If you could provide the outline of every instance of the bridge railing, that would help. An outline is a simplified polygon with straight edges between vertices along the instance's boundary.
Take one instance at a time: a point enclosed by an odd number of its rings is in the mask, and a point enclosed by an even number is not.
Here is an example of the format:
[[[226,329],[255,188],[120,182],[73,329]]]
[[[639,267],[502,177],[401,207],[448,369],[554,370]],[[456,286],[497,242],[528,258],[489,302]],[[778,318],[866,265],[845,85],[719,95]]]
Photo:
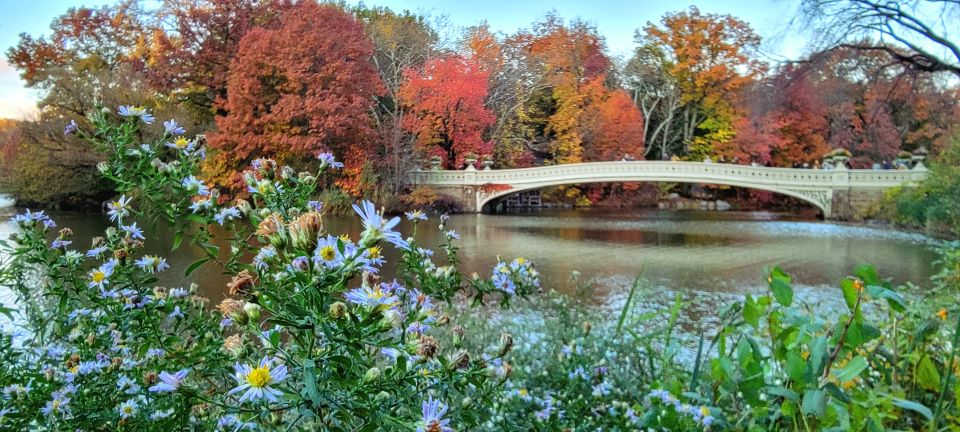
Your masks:
[[[469,170],[414,171],[410,178],[415,184],[476,186],[490,184],[518,185],[557,181],[567,179],[588,181],[592,179],[602,179],[613,182],[622,177],[623,181],[643,181],[647,179],[665,181],[675,180],[708,183],[715,181],[735,181],[743,183],[789,185],[808,187],[834,187],[841,186],[866,187],[889,187],[921,180],[927,175],[926,169],[902,170],[797,169],[714,163],[659,161],[620,161],[616,162],[593,162],[526,168],[483,171]]]

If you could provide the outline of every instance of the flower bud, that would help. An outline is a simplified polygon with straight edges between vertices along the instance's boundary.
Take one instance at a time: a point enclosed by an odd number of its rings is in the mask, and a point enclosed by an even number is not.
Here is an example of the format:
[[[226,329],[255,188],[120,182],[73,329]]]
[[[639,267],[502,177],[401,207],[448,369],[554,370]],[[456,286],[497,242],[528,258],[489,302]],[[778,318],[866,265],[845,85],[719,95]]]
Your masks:
[[[365,374],[363,379],[365,383],[371,383],[377,381],[380,377],[382,373],[380,369],[374,366],[367,370]]]
[[[436,339],[430,336],[423,335],[419,339],[417,350],[417,355],[423,358],[428,359],[435,358],[439,350],[439,347],[437,343]]]
[[[385,402],[391,398],[391,395],[385,391],[381,391],[375,396],[374,400],[377,402]]]
[[[451,330],[454,345],[459,346],[463,339],[464,335],[464,329],[459,325],[455,325]]]
[[[346,304],[340,301],[332,303],[329,307],[328,314],[331,318],[335,319],[339,319],[344,317],[347,313],[348,309]]]
[[[244,269],[239,273],[231,278],[231,281],[227,284],[228,292],[231,296],[247,296],[250,292],[250,288],[254,285],[255,279],[253,275],[248,270]]]
[[[317,244],[317,239],[323,228],[322,218],[320,213],[316,212],[308,212],[301,215],[291,222],[288,226],[289,235],[291,243],[296,249],[313,251]]]
[[[248,318],[252,321],[257,321],[261,314],[261,310],[262,310],[261,306],[255,303],[249,302],[244,305],[243,309]]]
[[[106,174],[110,171],[109,164],[106,162],[98,162],[97,167],[98,171],[102,174]]]
[[[241,199],[240,199],[236,201],[236,206],[240,211],[242,214],[247,215],[252,210],[252,206],[251,205],[248,201]]]
[[[513,337],[508,333],[502,333],[500,340],[500,348],[498,353],[498,357],[502,357],[509,353],[513,346]]]
[[[450,362],[449,363],[451,367],[457,370],[467,369],[470,365],[470,357],[466,350],[459,350],[449,357]]]
[[[582,328],[585,335],[589,335],[592,329],[592,324],[588,321],[586,321],[582,323]]]

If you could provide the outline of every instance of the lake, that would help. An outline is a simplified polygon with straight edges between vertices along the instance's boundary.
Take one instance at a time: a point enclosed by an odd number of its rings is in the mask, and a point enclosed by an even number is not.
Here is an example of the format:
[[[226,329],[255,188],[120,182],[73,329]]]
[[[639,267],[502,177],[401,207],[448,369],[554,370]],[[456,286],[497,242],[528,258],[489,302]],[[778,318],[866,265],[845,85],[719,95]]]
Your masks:
[[[573,293],[576,285],[569,277],[574,270],[581,272],[581,281],[593,281],[592,299],[601,302],[621,296],[641,269],[650,286],[671,291],[742,293],[763,290],[762,270],[777,264],[794,276],[798,293],[824,293],[861,263],[875,264],[881,274],[897,283],[911,281],[924,287],[932,271],[934,239],[918,234],[864,226],[798,219],[785,214],[762,212],[727,212],[579,209],[573,210],[543,210],[509,214],[468,214],[451,216],[449,226],[463,236],[459,244],[465,275],[475,271],[487,277],[498,256],[507,261],[519,255],[533,260],[543,275],[543,286]],[[187,279],[179,272],[200,255],[188,247],[171,253],[172,237],[164,233],[148,235],[147,251],[167,257],[173,268],[164,275],[162,282],[172,287],[196,281],[202,293],[217,301],[222,297],[227,278],[216,268],[208,265]],[[75,233],[74,247],[85,252],[91,239],[109,225],[105,215],[62,212],[51,213],[60,227],[71,227]],[[326,228],[333,233],[348,232],[356,238],[362,228],[359,219],[353,215],[327,216]],[[440,239],[435,215],[420,228],[422,243],[432,247]],[[16,229],[7,220],[16,210],[5,208],[0,233],[4,238]],[[389,278],[397,254],[388,252],[385,273]],[[409,228],[405,220],[400,230]],[[9,292],[3,300],[10,302]]]

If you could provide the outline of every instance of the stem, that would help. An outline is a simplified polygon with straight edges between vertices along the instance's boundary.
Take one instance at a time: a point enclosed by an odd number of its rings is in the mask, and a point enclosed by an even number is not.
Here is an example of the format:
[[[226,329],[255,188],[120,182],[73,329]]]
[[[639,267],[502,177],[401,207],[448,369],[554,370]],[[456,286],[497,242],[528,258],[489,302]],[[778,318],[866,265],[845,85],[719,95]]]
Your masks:
[[[934,416],[930,424],[930,431],[934,431],[938,425],[941,414],[942,406],[945,394],[952,381],[956,355],[958,351],[958,343],[960,343],[960,318],[958,318],[952,342],[952,348],[950,356],[949,366],[945,371],[940,393],[935,406]]]

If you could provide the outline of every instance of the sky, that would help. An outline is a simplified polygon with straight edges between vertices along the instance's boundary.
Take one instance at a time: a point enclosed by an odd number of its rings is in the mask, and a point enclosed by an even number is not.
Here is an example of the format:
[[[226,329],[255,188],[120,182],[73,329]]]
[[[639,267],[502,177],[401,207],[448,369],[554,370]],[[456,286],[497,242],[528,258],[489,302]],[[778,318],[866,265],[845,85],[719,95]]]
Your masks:
[[[469,27],[485,19],[493,30],[508,34],[527,27],[554,9],[563,18],[578,17],[595,26],[604,37],[610,55],[627,57],[634,47],[634,32],[649,21],[656,22],[666,13],[684,9],[694,3],[702,12],[731,14],[749,23],[764,40],[763,53],[772,60],[799,57],[806,47],[796,30],[786,31],[796,10],[797,0],[707,0],[687,1],[665,0],[486,0],[461,1],[440,0],[365,0],[366,5],[385,6],[397,11],[406,10],[428,13],[434,17],[445,17],[447,23],[456,28]],[[4,5],[4,13],[0,15],[0,48],[4,52],[18,42],[18,35],[25,32],[33,36],[48,35],[50,22],[70,7],[85,6],[97,6],[114,2],[106,0],[27,0],[14,1]],[[7,65],[5,55],[0,58],[0,118],[25,118],[36,110],[37,91],[24,88],[16,70]]]

